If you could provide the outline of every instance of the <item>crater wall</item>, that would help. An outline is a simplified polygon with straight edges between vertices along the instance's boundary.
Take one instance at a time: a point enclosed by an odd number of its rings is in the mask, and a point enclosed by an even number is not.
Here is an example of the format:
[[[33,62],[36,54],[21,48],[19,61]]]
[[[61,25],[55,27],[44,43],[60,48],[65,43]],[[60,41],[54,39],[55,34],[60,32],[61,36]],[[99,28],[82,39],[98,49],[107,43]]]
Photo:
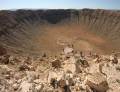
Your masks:
[[[76,49],[88,51],[90,50],[107,53],[111,52],[115,50],[120,52],[120,11],[110,10],[105,10],[97,9],[99,10],[87,9],[84,9],[80,10],[19,10],[11,11],[3,10],[5,11],[0,11],[0,44],[6,47],[11,51],[25,52],[34,53],[46,52],[51,53],[56,52],[62,49],[64,43],[65,46],[65,43],[70,43],[74,44]]]

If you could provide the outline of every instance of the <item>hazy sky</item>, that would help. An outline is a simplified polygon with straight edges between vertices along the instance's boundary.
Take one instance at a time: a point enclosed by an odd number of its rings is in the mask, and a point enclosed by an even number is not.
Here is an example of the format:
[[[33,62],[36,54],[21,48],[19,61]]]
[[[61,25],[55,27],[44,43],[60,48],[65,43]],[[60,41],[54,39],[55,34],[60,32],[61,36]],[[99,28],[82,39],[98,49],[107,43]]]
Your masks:
[[[0,0],[0,9],[21,9],[25,8],[30,9],[55,9],[60,8],[64,9],[69,8],[75,9],[74,8],[80,9],[85,8],[93,8],[97,9],[95,8],[110,9],[120,9],[120,0]]]

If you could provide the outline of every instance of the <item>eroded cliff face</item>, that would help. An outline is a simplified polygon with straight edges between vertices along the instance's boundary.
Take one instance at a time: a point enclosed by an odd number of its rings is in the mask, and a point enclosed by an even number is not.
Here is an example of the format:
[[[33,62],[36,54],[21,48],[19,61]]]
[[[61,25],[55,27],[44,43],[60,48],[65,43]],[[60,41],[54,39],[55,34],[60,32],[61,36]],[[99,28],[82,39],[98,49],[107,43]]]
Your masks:
[[[82,10],[27,10],[7,11],[0,11],[0,44],[5,46],[11,51],[18,51],[18,53],[22,51],[22,52],[37,53],[45,53],[43,52],[52,53],[56,53],[61,50],[64,45],[69,44],[74,44],[74,48],[79,50],[90,51],[94,51],[104,53],[108,52],[112,52],[114,50],[120,51],[120,13],[119,11],[105,10],[100,10],[84,9]]]

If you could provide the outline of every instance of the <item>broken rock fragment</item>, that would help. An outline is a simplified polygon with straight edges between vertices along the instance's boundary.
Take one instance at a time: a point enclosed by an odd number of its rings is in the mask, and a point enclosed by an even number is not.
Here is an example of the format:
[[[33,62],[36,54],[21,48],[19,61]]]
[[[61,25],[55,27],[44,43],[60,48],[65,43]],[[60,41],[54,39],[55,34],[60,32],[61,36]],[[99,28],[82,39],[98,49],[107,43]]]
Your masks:
[[[103,74],[99,73],[94,73],[89,75],[85,78],[87,79],[86,82],[86,83],[93,91],[98,92],[106,92],[108,89],[109,88],[108,85],[107,81]]]
[[[67,54],[72,53],[73,52],[73,48],[69,47],[65,47],[67,48],[64,48],[64,53]]]

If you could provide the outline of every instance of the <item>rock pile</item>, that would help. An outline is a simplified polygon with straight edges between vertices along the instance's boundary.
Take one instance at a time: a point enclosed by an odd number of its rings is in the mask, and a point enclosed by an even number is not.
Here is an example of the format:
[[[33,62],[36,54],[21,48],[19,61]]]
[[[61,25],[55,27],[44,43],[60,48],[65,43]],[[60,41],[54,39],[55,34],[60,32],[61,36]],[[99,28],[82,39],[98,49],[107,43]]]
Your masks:
[[[67,49],[65,48],[60,56],[53,58],[45,56],[46,57],[36,57],[36,59],[33,57],[26,56],[12,55],[5,54],[0,56],[0,92],[120,92],[120,61],[119,57],[113,56],[113,55],[111,56],[115,58],[112,58],[106,55],[99,55],[96,57],[95,58],[96,54],[94,57],[90,55],[89,56],[83,55],[81,51],[80,51],[76,53],[72,47],[67,47]],[[116,62],[118,63],[114,62],[113,61],[118,61]],[[99,60],[98,57],[98,56],[99,56]]]

